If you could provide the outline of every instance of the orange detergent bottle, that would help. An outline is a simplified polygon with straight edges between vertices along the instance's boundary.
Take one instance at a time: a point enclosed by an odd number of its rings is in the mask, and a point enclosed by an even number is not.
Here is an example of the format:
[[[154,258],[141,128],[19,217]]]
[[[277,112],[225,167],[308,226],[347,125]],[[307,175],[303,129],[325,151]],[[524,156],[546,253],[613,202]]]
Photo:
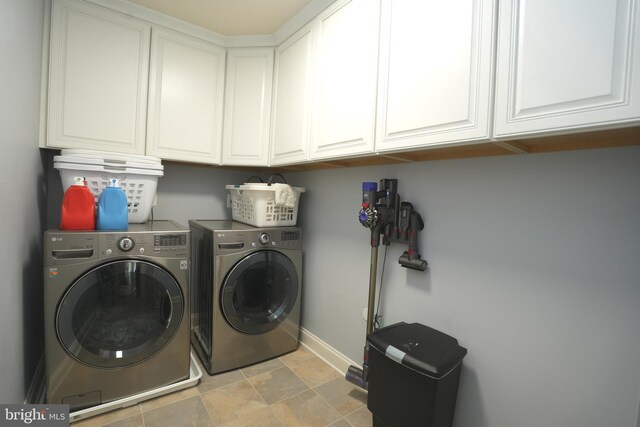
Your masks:
[[[83,177],[75,177],[74,182],[66,191],[63,197],[61,212],[61,217],[60,230],[95,230],[95,198]]]

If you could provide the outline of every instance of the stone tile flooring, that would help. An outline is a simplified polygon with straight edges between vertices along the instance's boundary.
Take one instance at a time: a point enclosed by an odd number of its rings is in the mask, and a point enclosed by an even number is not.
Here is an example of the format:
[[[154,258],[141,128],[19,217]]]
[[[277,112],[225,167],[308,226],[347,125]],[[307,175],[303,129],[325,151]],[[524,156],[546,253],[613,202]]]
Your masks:
[[[76,422],[72,426],[85,427],[107,426],[112,427],[182,427],[221,426],[284,427],[291,426],[372,427],[372,417],[366,406],[366,392],[344,380],[343,376],[302,345],[298,350],[275,359],[226,373],[210,376],[202,369],[203,375],[197,386],[150,400],[128,408],[118,410]]]

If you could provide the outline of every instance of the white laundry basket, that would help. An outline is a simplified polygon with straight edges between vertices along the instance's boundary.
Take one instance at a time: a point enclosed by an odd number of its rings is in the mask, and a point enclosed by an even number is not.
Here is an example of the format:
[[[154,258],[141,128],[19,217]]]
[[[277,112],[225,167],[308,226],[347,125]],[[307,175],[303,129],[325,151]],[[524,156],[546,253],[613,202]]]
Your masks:
[[[62,155],[54,157],[54,168],[58,169],[64,192],[74,182],[74,178],[78,176],[84,177],[97,202],[101,193],[108,185],[110,179],[116,178],[127,195],[128,203],[128,223],[145,223],[148,219],[155,199],[158,177],[164,176],[163,167],[158,158],[83,150],[62,150]]]
[[[266,183],[246,183],[242,185],[228,185],[224,187],[230,191],[231,200],[232,216],[233,220],[259,227],[282,226],[296,226],[300,195],[305,189],[301,187],[292,187],[296,195],[296,200],[293,208],[275,205],[275,188]]]

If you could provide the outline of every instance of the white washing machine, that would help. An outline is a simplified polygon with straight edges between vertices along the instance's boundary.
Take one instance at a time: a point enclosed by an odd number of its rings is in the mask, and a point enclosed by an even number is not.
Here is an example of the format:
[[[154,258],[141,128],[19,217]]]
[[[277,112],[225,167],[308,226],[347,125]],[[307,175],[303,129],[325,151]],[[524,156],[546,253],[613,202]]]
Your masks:
[[[209,374],[231,370],[279,356],[298,348],[299,334],[302,264],[302,230],[297,227],[258,228],[237,222],[218,220],[189,220],[192,239],[193,274],[191,279],[192,315],[192,344]]]
[[[143,224],[130,224],[127,232],[65,231],[52,230],[44,233],[44,249],[45,353],[48,403],[69,404],[72,412],[171,384],[188,378],[190,369],[189,314],[190,231],[170,221],[156,221]]]

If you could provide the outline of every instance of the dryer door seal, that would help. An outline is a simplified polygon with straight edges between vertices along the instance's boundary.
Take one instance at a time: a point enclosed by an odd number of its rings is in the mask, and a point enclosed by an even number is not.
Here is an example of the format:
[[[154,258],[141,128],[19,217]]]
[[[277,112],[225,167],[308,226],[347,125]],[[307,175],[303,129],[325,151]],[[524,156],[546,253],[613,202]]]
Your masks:
[[[68,353],[81,362],[91,366],[103,368],[116,368],[130,366],[145,360],[157,353],[172,339],[182,321],[184,309],[184,297],[176,280],[163,268],[149,262],[137,260],[119,260],[97,266],[82,276],[69,287],[58,306],[56,321],[58,338]]]
[[[260,334],[272,330],[284,321],[295,305],[298,293],[299,281],[294,265],[289,258],[277,251],[267,250],[252,253],[238,261],[231,269],[222,283],[220,300],[224,316],[231,326],[241,332],[249,334]]]

